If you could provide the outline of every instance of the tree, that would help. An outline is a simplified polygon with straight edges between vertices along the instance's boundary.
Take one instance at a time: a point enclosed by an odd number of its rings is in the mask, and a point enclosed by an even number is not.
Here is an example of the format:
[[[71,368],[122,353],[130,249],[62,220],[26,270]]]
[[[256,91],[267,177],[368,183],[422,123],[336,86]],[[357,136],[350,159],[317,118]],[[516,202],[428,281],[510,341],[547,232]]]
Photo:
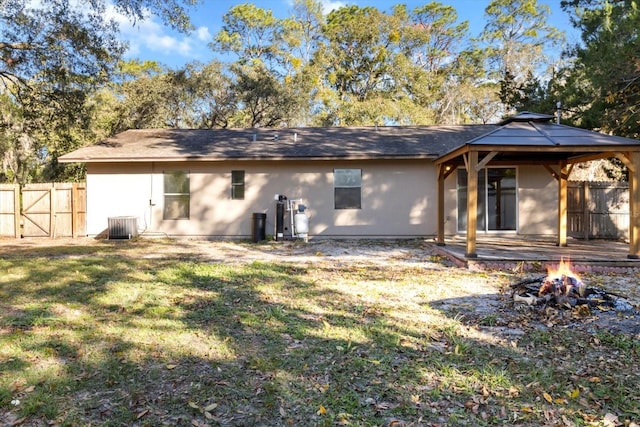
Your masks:
[[[502,104],[498,95],[500,85],[488,76],[488,72],[485,66],[485,52],[480,49],[468,48],[459,53],[452,64],[448,68],[448,76],[441,93],[441,101],[442,107],[438,109],[438,114],[436,118],[436,123],[448,123],[452,124],[463,123],[487,123],[494,122],[501,116]]]
[[[234,118],[237,114],[238,109],[236,93],[231,80],[223,64],[217,61],[213,61],[207,64],[194,63],[186,65],[182,93],[186,96],[191,112],[191,120],[188,124],[189,127],[210,129],[217,128],[224,128],[235,125]]]
[[[342,99],[352,98],[359,101],[363,101],[376,92],[388,90],[393,83],[389,78],[392,69],[394,49],[399,41],[399,33],[391,28],[393,24],[390,18],[373,7],[348,6],[332,11],[328,16],[323,31],[327,41],[317,53],[316,58],[320,55],[325,65],[325,75],[330,86],[334,88]]]
[[[467,35],[469,21],[457,23],[458,16],[455,8],[436,2],[432,2],[408,12],[403,4],[394,8],[394,13],[402,18],[401,50],[415,65],[428,72],[436,73],[442,70],[458,53],[458,47]]]
[[[55,167],[55,158],[61,148],[72,149],[83,142],[76,137],[79,132],[76,126],[86,126],[89,115],[86,103],[88,93],[107,82],[125,46],[118,41],[115,22],[104,19],[108,0],[93,0],[83,3],[70,0],[44,0],[38,3],[27,0],[1,0],[0,5],[0,91],[16,113],[13,119],[28,121],[22,124],[12,123],[11,129],[4,127],[3,133],[7,139],[3,142],[0,157],[5,158],[17,149],[16,141],[32,141],[28,148],[33,151],[29,156],[13,156],[14,160],[20,158],[40,158],[42,163],[53,166],[45,169],[51,176],[40,175],[38,171],[8,174],[4,167],[4,177],[15,181],[33,179],[55,179],[64,168]],[[192,4],[193,0],[170,0],[160,3],[153,0],[118,0],[114,4],[118,10],[138,20],[150,11],[165,18],[166,22],[183,29],[189,26],[184,5]],[[17,137],[7,138],[7,131]],[[43,117],[51,118],[52,122],[43,121]],[[9,141],[13,141],[13,147],[7,148]],[[21,144],[22,152],[28,146]]]
[[[223,17],[224,26],[210,45],[214,51],[226,53],[233,52],[237,57],[238,63],[242,65],[258,64],[273,72],[280,71],[279,67],[283,66],[284,50],[283,22],[274,16],[272,11],[261,8],[249,3],[233,6]]]
[[[344,7],[329,14],[323,30],[326,40],[320,45],[313,62],[321,71],[319,98],[321,107],[317,111],[322,125],[410,124],[456,123],[466,119],[455,95],[464,75],[453,75],[468,32],[468,22],[459,23],[455,8],[437,2],[433,2],[413,9],[400,5],[393,7],[391,13],[384,13],[372,7],[361,8],[356,6]]]
[[[523,96],[519,93],[531,78],[537,78],[553,67],[549,60],[548,52],[553,51],[564,39],[564,35],[554,27],[548,24],[550,10],[548,6],[538,4],[537,0],[493,0],[484,11],[488,21],[480,37],[480,41],[486,43],[486,49],[489,62],[489,67],[493,72],[493,78],[501,83],[501,99],[508,111],[513,111],[518,105],[518,101]],[[544,79],[552,77],[548,75]]]
[[[397,20],[373,7],[346,6],[330,12],[322,29],[324,38],[313,58],[312,65],[318,71],[316,112],[322,125],[348,125],[385,124],[393,110],[385,109],[389,112],[380,114],[381,102],[391,97],[397,86],[392,75],[394,71],[393,64],[400,36],[397,27]]]
[[[107,0],[93,0],[80,4],[70,0],[45,0],[41,2],[33,2],[26,0],[3,0],[0,6],[0,80],[7,90],[22,88],[34,81],[47,84],[41,89],[50,89],[50,96],[56,94],[62,100],[65,88],[100,83],[107,80],[125,46],[117,40],[117,28],[115,22],[105,19]],[[115,5],[116,9],[135,19],[142,19],[148,11],[164,17],[166,22],[184,30],[189,27],[186,11],[180,4],[192,4],[196,0],[168,0],[160,3],[153,0],[116,0]]]
[[[576,65],[571,71],[571,84],[567,86],[567,94],[573,98],[568,105],[579,112],[577,118],[582,126],[596,128],[619,135],[634,138],[640,138],[640,39],[639,35],[640,21],[640,13],[637,2],[633,0],[606,1],[602,0],[568,0],[562,2],[562,7],[571,14],[574,26],[581,30],[582,45],[575,46]]]
[[[99,133],[105,136],[110,136],[128,129],[132,129],[178,127],[176,123],[182,109],[176,107],[177,102],[174,98],[174,90],[171,71],[166,70],[154,61],[141,62],[136,60],[119,63],[118,71],[114,76],[113,82],[97,93],[95,99],[97,110],[95,116],[96,120],[100,120],[102,129]]]
[[[466,39],[468,30],[468,21],[457,23],[458,17],[455,8],[437,2],[433,2],[409,11],[402,5],[396,6],[393,13],[401,19],[401,33],[400,50],[408,60],[410,65],[397,78],[403,80],[407,92],[420,108],[430,112],[428,123],[456,123],[461,120],[458,89],[464,82],[455,71],[462,53],[460,48]]]
[[[35,151],[33,147],[34,142],[25,126],[28,126],[22,116],[22,112],[9,96],[3,94],[0,98],[0,153],[2,153],[2,174],[0,181],[8,181],[20,183],[24,183],[29,182],[29,170],[37,167],[36,159],[33,158]]]
[[[295,85],[289,85],[285,82],[277,79],[274,75],[260,65],[248,66],[236,65],[232,66],[235,77],[235,81],[232,85],[240,108],[236,114],[234,126],[243,127],[285,127],[293,125],[302,105],[300,94],[295,89]]]
[[[229,68],[230,90],[235,96],[236,111],[230,119],[233,126],[263,127],[285,126],[297,124],[300,117],[304,117],[307,110],[308,84],[301,76],[304,68],[302,60],[292,54],[294,46],[301,46],[294,34],[301,34],[306,37],[305,43],[312,43],[312,27],[316,17],[313,1],[298,4],[298,16],[310,21],[308,22],[276,18],[271,11],[249,4],[235,6],[222,18],[225,24],[210,45],[215,51],[233,53],[237,58]],[[304,6],[311,8],[305,12]]]
[[[93,130],[98,140],[129,129],[156,128],[214,128],[233,126],[237,115],[237,101],[231,80],[220,62],[214,61],[208,64],[195,63],[187,64],[184,68],[176,70],[166,69],[154,61],[144,61],[132,60],[121,63],[111,83],[95,93],[91,99],[94,110],[92,118]]]
[[[84,94],[80,91],[71,92],[67,94],[68,103],[61,109],[60,104],[43,102],[40,96],[42,92],[36,83],[33,83],[29,90],[21,93],[19,102],[7,91],[0,96],[0,108],[2,112],[2,119],[0,123],[0,153],[2,157],[3,175],[5,180],[22,184],[35,181],[53,179],[57,177],[78,177],[79,170],[77,166],[60,166],[55,161],[57,156],[73,149],[88,139],[85,131],[90,127],[84,101]],[[70,102],[75,98],[77,103]]]
[[[323,37],[322,32],[322,27],[324,23],[324,18],[322,12],[322,6],[320,2],[315,0],[294,0],[292,15],[284,22],[284,39],[289,47],[293,68],[298,69],[306,65],[311,61],[313,54],[317,49]]]

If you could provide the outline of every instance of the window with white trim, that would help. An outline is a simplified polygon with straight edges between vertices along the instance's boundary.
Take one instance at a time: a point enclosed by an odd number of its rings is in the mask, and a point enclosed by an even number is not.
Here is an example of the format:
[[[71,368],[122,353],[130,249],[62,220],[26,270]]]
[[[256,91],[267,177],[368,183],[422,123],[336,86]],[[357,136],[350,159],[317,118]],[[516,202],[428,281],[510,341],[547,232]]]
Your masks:
[[[180,171],[172,171],[168,172],[164,172],[164,200],[163,219],[168,220],[189,219],[190,211],[190,177],[188,172]]]
[[[362,186],[362,173],[361,169],[334,169],[334,205],[335,209],[362,209],[362,204],[361,188]]]
[[[236,200],[244,200],[245,196],[245,170],[231,170],[231,199]]]

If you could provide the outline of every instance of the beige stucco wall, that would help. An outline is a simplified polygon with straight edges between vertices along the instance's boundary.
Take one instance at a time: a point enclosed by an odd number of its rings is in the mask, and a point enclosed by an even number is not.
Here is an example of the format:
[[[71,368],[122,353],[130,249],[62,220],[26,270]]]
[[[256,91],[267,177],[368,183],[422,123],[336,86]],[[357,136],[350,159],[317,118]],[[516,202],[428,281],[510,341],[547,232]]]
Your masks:
[[[558,203],[558,182],[546,170],[543,166],[520,166],[518,170],[519,189],[518,192],[519,208],[518,212],[519,220],[519,234],[526,235],[553,235],[557,234]]]
[[[137,216],[140,231],[149,235],[250,238],[253,212],[267,212],[267,234],[274,234],[275,212],[274,194],[283,194],[290,198],[301,199],[309,207],[310,237],[429,237],[436,234],[436,204],[435,167],[430,161],[324,161],[302,162],[283,161],[275,162],[213,162],[88,164],[87,183],[87,234],[97,235],[106,231],[109,216]],[[191,199],[189,220],[163,220],[163,171],[181,170],[190,172]],[[362,168],[362,209],[335,210],[334,205],[333,168]],[[230,200],[231,170],[245,170],[245,200]]]
[[[137,216],[140,232],[152,236],[163,236],[247,238],[251,236],[252,212],[263,212],[267,214],[266,234],[275,234],[275,194],[283,194],[290,198],[299,199],[309,207],[310,237],[432,237],[436,234],[437,201],[436,168],[430,161],[392,161],[232,162],[131,163],[88,164],[87,185],[87,234],[93,236],[106,232],[109,216]],[[540,166],[519,166],[518,171],[518,235],[549,235],[557,233],[557,182]],[[163,220],[163,171],[180,170],[190,172],[191,203],[189,220]],[[333,168],[362,168],[362,209],[335,210],[334,205]],[[452,173],[445,182],[445,234],[457,235],[456,173]],[[230,200],[231,170],[245,170],[245,200]]]

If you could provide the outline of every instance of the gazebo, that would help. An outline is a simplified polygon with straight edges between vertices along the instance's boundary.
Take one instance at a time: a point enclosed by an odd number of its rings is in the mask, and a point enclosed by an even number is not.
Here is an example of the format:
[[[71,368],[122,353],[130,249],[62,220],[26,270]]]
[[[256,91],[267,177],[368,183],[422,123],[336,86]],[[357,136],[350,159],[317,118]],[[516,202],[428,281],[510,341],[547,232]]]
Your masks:
[[[640,258],[640,141],[558,124],[553,121],[554,116],[527,112],[522,112],[500,123],[497,129],[474,139],[436,159],[438,174],[438,192],[437,245],[445,245],[445,179],[459,167],[464,167],[467,172],[467,205],[466,258],[476,258],[478,197],[478,172],[488,166],[540,165],[558,181],[557,246],[567,246],[567,198],[568,178],[575,164],[593,160],[615,157],[625,164],[629,172],[630,215],[629,228],[629,259]]]

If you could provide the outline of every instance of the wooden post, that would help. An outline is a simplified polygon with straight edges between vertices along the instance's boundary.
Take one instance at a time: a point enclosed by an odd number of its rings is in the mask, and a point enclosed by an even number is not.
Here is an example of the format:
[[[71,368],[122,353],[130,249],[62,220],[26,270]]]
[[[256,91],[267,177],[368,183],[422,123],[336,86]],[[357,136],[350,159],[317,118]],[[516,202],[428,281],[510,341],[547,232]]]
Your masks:
[[[477,258],[476,248],[477,228],[477,203],[478,197],[477,193],[478,189],[478,173],[476,169],[478,162],[478,151],[469,151],[468,155],[467,170],[467,230],[466,253],[466,258]]]
[[[629,253],[627,257],[630,259],[638,259],[640,256],[640,152],[633,152],[629,155],[633,167],[629,168],[629,208],[630,212],[629,231]]]
[[[437,168],[437,178],[438,182],[437,189],[438,193],[437,198],[437,231],[436,244],[439,246],[444,246],[445,244],[444,238],[445,220],[445,214],[444,216],[445,208],[444,206],[445,202],[444,192],[445,172],[445,167],[443,164],[439,164]]]
[[[568,187],[567,183],[569,170],[565,161],[560,162],[560,175],[558,181],[559,185],[558,190],[558,239],[557,244],[561,247],[567,247],[567,211]]]

